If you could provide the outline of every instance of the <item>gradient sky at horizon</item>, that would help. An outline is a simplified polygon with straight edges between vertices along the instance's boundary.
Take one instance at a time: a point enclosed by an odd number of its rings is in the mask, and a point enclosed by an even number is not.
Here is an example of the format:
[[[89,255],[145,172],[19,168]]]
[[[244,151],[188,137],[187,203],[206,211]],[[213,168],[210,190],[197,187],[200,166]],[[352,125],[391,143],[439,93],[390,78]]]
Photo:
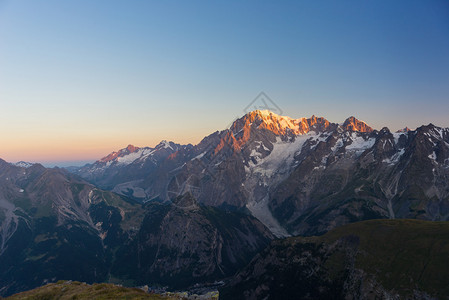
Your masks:
[[[202,137],[224,128],[236,117],[244,114],[244,108],[262,91],[266,92],[287,116],[296,118],[314,115],[322,116],[333,122],[343,122],[346,117],[353,115],[377,129],[386,126],[395,131],[406,126],[413,128],[430,122],[449,128],[449,1],[384,1],[137,1],[10,1],[0,0],[0,138],[2,142],[0,157],[12,162],[21,160],[65,165],[94,160],[128,145],[153,146],[164,139],[182,143],[198,143]]]

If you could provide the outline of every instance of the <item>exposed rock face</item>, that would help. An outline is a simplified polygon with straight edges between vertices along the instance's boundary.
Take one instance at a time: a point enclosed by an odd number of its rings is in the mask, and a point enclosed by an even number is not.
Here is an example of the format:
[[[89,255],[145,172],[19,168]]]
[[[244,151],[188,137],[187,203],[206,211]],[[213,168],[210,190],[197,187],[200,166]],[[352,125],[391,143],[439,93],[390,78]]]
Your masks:
[[[411,128],[406,127],[402,129],[400,129],[397,131],[398,133],[403,132],[413,131],[410,129]]]
[[[243,214],[226,212],[210,207],[200,206],[190,194],[186,194],[177,198],[172,204],[166,205],[151,203],[146,208],[147,213],[137,238],[132,241],[118,253],[127,263],[122,265],[117,269],[117,273],[125,276],[131,273],[140,283],[153,282],[180,288],[206,280],[210,282],[232,275],[240,268],[247,264],[253,256],[265,247],[273,237],[270,231],[254,218]]]
[[[323,236],[304,238],[300,237],[274,241],[271,246],[263,251],[244,269],[237,274],[220,292],[220,298],[227,299],[427,299],[446,298],[449,292],[449,273],[443,262],[448,253],[448,244],[449,225],[445,222],[431,222],[412,220],[372,220],[353,224],[336,229]]]
[[[92,196],[95,188],[87,183],[79,177],[73,175],[62,169],[47,169],[37,163],[29,167],[18,167],[0,160],[0,197],[4,202],[8,202],[15,206],[14,213],[17,214],[19,219],[27,223],[35,216],[42,217],[48,217],[52,216],[56,217],[58,225],[65,224],[69,221],[85,222],[86,224],[93,225],[92,221],[88,215],[87,210],[93,200]]]
[[[345,120],[345,121],[342,126],[343,129],[347,131],[367,132],[371,132],[374,130],[370,127],[364,122],[356,119],[356,118],[352,116]]]

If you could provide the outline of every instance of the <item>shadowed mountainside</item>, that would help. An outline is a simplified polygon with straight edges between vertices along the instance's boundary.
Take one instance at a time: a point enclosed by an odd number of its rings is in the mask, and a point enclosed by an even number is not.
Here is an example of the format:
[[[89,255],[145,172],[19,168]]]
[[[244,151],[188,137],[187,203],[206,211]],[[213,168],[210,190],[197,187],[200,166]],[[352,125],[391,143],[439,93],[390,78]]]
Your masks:
[[[76,176],[61,169],[47,169],[39,165],[19,167],[0,160],[0,271],[0,295],[8,295],[62,279],[91,282],[114,282],[132,285],[165,285],[171,287],[185,288],[196,283],[228,277],[247,264],[254,255],[268,245],[273,236],[256,218],[239,212],[228,212],[201,205],[188,193],[168,203],[151,202],[144,205],[117,194],[99,189]]]
[[[449,254],[449,223],[413,220],[371,220],[346,225],[330,231],[325,235],[317,237],[295,237],[275,241],[263,251],[245,268],[236,275],[227,286],[220,291],[220,296],[224,299],[393,299],[447,299],[449,294],[449,270],[446,265]]]

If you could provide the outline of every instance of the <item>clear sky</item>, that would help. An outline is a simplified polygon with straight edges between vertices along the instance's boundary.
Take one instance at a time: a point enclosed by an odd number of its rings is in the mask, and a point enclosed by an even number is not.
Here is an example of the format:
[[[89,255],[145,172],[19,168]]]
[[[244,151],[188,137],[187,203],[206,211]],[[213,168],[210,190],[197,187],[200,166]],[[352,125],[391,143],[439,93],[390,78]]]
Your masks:
[[[0,157],[11,162],[21,160],[47,163],[94,160],[128,145],[153,146],[163,139],[184,143],[198,143],[205,135],[225,128],[262,91],[269,95],[287,116],[298,118],[314,115],[322,116],[333,122],[341,122],[352,114],[377,129],[387,126],[393,131],[406,126],[413,128],[430,122],[449,128],[449,1],[380,0],[355,1],[102,1],[84,0],[62,1],[0,1]]]

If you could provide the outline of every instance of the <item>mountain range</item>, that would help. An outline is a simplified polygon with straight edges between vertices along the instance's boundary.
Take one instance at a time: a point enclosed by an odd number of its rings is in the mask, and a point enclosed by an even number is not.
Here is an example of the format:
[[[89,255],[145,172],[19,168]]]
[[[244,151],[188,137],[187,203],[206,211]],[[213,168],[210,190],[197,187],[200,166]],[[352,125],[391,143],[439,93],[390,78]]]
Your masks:
[[[435,253],[444,258],[449,240],[445,223],[449,217],[449,129],[429,124],[413,130],[408,129],[392,132],[387,128],[376,130],[352,116],[339,125],[320,117],[294,119],[266,111],[256,110],[248,113],[233,122],[229,128],[208,135],[196,145],[184,145],[163,141],[155,147],[137,147],[130,145],[82,167],[48,169],[39,164],[0,162],[0,295],[5,296],[59,280],[118,283],[133,286],[144,285],[165,286],[171,289],[189,289],[217,285],[227,298],[277,299],[283,292],[290,297],[297,292],[314,297],[358,298],[373,293],[380,297],[444,297],[447,292],[443,287],[449,277],[437,264],[412,265],[414,269],[422,270],[421,275],[410,274],[404,279],[388,266],[377,269],[371,267],[379,263],[374,257],[383,250],[370,254],[368,241],[378,228],[390,228],[390,236],[377,235],[375,242],[389,241],[394,247],[390,250],[395,256],[416,257],[417,264],[426,260],[424,253]],[[412,235],[417,229],[426,231],[417,242],[400,245],[395,242],[402,235]],[[430,270],[443,278],[438,284],[419,284]],[[390,273],[404,285],[393,288],[383,276]],[[288,281],[288,276],[298,276],[301,287]],[[285,278],[287,287],[273,277]],[[313,281],[317,274],[323,274],[322,279]],[[419,243],[430,244],[423,251]]]
[[[155,200],[163,202],[189,191],[201,204],[232,210],[248,211],[262,222],[277,236],[321,234],[337,226],[360,220],[379,218],[413,218],[429,220],[447,220],[449,216],[449,129],[437,127],[431,124],[411,130],[392,132],[387,128],[376,130],[354,117],[350,117],[341,124],[332,123],[321,117],[294,119],[277,115],[269,111],[256,110],[245,115],[234,122],[228,129],[213,133],[205,138],[197,145],[180,145],[163,141],[154,148],[138,148],[130,146],[74,171],[74,173],[99,186],[143,202]]]

